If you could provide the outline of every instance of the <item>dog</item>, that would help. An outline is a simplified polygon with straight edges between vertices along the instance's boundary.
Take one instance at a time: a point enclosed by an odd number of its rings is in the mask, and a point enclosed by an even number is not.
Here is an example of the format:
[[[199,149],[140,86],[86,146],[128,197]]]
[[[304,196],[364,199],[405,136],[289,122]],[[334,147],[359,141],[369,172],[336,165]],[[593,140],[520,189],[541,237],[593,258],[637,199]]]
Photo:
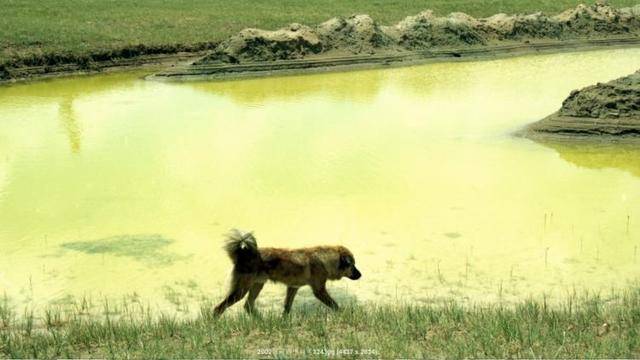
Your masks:
[[[355,265],[354,255],[346,248],[342,246],[323,246],[295,249],[269,248],[258,248],[256,240],[252,233],[244,233],[235,229],[229,234],[224,248],[233,263],[233,267],[230,290],[226,298],[215,307],[213,316],[218,317],[229,307],[249,294],[243,308],[250,314],[254,312],[255,301],[268,280],[285,284],[287,288],[283,315],[287,315],[290,311],[295,297],[299,288],[308,285],[312,288],[314,296],[324,304],[334,310],[338,310],[339,306],[329,294],[326,288],[326,281],[331,280],[338,280],[344,277],[354,280],[359,279],[362,275]]]

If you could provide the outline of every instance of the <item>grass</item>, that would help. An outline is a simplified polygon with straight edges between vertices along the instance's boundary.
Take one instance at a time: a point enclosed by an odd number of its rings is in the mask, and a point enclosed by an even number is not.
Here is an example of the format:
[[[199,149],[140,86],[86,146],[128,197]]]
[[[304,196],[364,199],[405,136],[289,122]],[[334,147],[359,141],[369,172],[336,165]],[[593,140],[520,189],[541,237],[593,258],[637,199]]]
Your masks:
[[[17,358],[90,357],[129,358],[301,358],[345,357],[350,358],[435,358],[465,358],[470,357],[493,358],[519,357],[530,358],[638,358],[640,354],[640,288],[604,298],[597,295],[571,298],[561,305],[548,306],[545,301],[525,301],[512,307],[490,306],[464,307],[451,302],[438,306],[351,304],[336,313],[308,305],[294,308],[290,317],[283,317],[274,312],[251,317],[240,312],[228,313],[218,320],[211,318],[207,305],[200,316],[190,320],[181,320],[168,316],[153,316],[147,311],[120,311],[105,306],[102,316],[86,317],[85,305],[80,304],[71,311],[47,310],[39,319],[27,312],[19,320],[6,304],[0,307],[0,357]]]
[[[138,0],[134,2],[123,0],[2,0],[0,15],[0,65],[38,65],[82,61],[84,56],[98,54],[94,58],[130,57],[143,52],[175,52],[181,50],[197,50],[209,48],[215,43],[245,27],[277,28],[292,22],[315,24],[337,15],[346,16],[356,13],[368,13],[383,24],[391,24],[405,17],[429,8],[441,14],[462,10],[474,16],[486,16],[501,12],[516,13],[540,11],[554,13],[576,5],[580,0],[351,0],[265,0],[261,1],[239,0],[234,1],[222,0]],[[611,4],[617,6],[634,5],[638,0],[612,0]],[[145,49],[140,50],[139,45],[145,45]]]

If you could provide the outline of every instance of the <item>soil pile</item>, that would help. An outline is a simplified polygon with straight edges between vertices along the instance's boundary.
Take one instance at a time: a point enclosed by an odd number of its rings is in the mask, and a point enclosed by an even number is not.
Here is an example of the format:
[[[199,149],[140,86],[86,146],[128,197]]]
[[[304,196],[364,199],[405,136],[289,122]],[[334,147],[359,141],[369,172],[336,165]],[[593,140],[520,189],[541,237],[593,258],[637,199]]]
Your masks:
[[[573,91],[567,99],[563,103],[560,114],[566,116],[598,118],[603,118],[638,117],[640,120],[640,70],[633,74],[607,83],[590,86],[580,90]]]
[[[453,13],[443,17],[436,16],[429,10],[406,18],[393,26],[381,26],[368,15],[357,15],[346,18],[334,18],[314,27],[297,24],[292,24],[285,28],[273,31],[254,29],[245,29],[220,44],[214,53],[200,60],[197,64],[220,63],[231,63],[299,59],[317,55],[371,54],[389,52],[425,50],[436,48],[471,46],[481,46],[504,41],[525,41],[529,39],[575,39],[632,34],[640,35],[640,6],[618,9],[602,3],[598,3],[590,6],[579,5],[554,16],[548,16],[542,13],[511,15],[497,14],[490,17],[477,19],[463,13]]]
[[[345,19],[336,17],[329,20],[319,25],[315,30],[322,41],[324,51],[333,50],[342,50],[357,54],[360,53],[374,53],[377,48],[393,47],[394,42],[370,16],[366,15],[356,15]]]
[[[313,28],[295,23],[285,28],[274,31],[269,31],[257,29],[246,29],[226,40],[217,48],[216,52],[197,63],[207,63],[218,60],[231,63],[293,59],[299,59],[311,54],[316,54],[333,50],[355,54],[368,53],[374,53],[376,48],[389,48],[393,46],[394,42],[369,15],[356,15],[348,18],[333,18]]]
[[[607,33],[614,34],[627,33],[634,30],[637,30],[640,25],[640,19],[636,16],[632,10],[622,10],[616,9],[604,4],[597,3],[592,6],[578,5],[575,9],[571,9],[555,16],[551,19],[556,23],[559,24],[563,33],[567,35],[575,34],[582,35],[590,35],[596,33]]]
[[[258,59],[263,61],[301,58],[310,53],[320,53],[323,49],[322,42],[314,30],[307,26],[295,23],[286,28],[273,31],[267,31],[253,28],[245,29],[236,35],[225,41],[224,44],[218,47],[214,55],[225,62],[236,63]]]
[[[436,17],[430,9],[415,16],[409,16],[394,26],[386,28],[386,32],[392,36],[397,43],[405,49],[414,50],[420,50],[440,46],[470,45],[481,44],[485,44],[486,40],[478,30],[480,22],[474,18],[464,13],[453,13],[445,17]]]
[[[561,109],[557,112],[542,120],[529,126],[528,131],[535,133],[550,133],[570,135],[640,135],[640,70],[633,74],[605,83],[600,83],[578,90],[572,91],[568,98],[564,100]]]
[[[506,40],[510,39],[515,40],[530,38],[534,39],[539,38],[549,38],[556,39],[561,36],[561,27],[558,22],[539,12],[534,14],[522,15],[515,15],[497,14],[488,18],[482,19],[481,26],[483,33],[498,40]]]

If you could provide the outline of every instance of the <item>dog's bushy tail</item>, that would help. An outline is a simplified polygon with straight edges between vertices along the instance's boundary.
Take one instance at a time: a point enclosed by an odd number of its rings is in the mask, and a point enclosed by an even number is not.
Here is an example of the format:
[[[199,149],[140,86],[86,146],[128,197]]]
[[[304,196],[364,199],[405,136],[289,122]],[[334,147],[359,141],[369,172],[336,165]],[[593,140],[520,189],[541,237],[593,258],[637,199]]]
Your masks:
[[[224,248],[234,265],[237,271],[245,273],[248,272],[254,272],[258,269],[261,259],[256,240],[251,232],[245,233],[233,228],[227,236],[226,242]]]

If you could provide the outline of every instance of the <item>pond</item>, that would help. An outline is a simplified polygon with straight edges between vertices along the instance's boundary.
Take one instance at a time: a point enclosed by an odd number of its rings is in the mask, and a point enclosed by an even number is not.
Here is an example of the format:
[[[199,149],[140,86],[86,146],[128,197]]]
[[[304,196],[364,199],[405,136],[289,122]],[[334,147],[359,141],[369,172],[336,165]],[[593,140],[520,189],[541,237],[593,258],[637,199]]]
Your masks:
[[[0,290],[16,305],[40,306],[83,298],[135,298],[170,311],[191,311],[200,300],[218,301],[223,295],[231,266],[221,248],[224,234],[233,227],[254,231],[259,245],[286,248],[340,243],[352,249],[364,277],[359,281],[341,280],[329,288],[338,300],[426,303],[452,298],[466,303],[503,302],[542,296],[558,299],[584,291],[607,291],[636,283],[640,273],[640,147],[631,145],[539,143],[511,135],[514,131],[557,110],[570,90],[625,75],[640,68],[640,49],[611,50],[532,56],[477,62],[437,63],[411,67],[217,82],[163,83],[143,80],[140,72],[59,79],[0,87]],[[268,284],[257,305],[282,304],[285,287]],[[313,301],[308,290],[296,301]]]

